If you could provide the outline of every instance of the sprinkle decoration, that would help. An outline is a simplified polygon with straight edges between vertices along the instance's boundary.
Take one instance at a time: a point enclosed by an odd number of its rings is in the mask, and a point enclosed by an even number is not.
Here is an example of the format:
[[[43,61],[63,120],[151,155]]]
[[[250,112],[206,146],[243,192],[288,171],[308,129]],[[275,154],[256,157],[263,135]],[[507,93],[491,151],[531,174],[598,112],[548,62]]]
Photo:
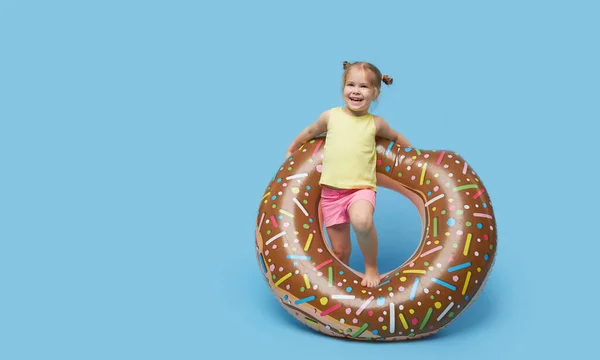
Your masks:
[[[393,341],[416,339],[434,334],[450,324],[474,301],[483,288],[492,270],[497,251],[497,232],[494,213],[488,192],[472,167],[457,153],[447,150],[428,150],[405,147],[383,138],[376,138],[378,185],[412,196],[426,225],[417,251],[393,271],[383,275],[379,286],[371,288],[361,286],[361,276],[334,257],[325,239],[319,205],[321,189],[319,183],[325,137],[321,135],[304,144],[287,158],[261,195],[256,221],[255,244],[257,263],[267,285],[282,307],[307,327],[330,336],[354,340]]]

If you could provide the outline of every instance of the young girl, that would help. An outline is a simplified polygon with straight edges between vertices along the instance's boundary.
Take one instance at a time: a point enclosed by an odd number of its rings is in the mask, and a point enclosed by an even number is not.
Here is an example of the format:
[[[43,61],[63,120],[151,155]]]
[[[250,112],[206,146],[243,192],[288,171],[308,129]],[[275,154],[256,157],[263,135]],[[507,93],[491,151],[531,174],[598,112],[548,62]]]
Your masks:
[[[382,75],[376,66],[366,62],[344,63],[344,72],[342,78],[342,90],[345,107],[338,107],[324,111],[316,121],[301,131],[288,148],[287,158],[301,145],[322,133],[327,132],[320,180],[322,212],[334,255],[348,266],[351,249],[350,226],[354,229],[359,246],[364,256],[365,274],[361,284],[366,287],[376,287],[380,280],[377,262],[378,237],[373,222],[376,199],[376,153],[375,140],[376,136],[386,138],[404,146],[412,146],[401,134],[391,128],[383,118],[369,113],[371,102],[377,99],[380,93],[382,81],[388,85],[392,84],[392,78]]]

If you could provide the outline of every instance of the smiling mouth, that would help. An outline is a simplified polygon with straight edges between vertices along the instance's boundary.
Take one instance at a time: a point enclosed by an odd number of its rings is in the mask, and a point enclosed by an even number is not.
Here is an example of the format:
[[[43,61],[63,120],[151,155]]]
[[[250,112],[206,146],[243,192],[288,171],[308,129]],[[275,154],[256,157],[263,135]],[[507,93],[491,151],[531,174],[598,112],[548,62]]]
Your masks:
[[[354,102],[361,102],[363,99],[358,98],[354,97],[349,97],[350,100]]]

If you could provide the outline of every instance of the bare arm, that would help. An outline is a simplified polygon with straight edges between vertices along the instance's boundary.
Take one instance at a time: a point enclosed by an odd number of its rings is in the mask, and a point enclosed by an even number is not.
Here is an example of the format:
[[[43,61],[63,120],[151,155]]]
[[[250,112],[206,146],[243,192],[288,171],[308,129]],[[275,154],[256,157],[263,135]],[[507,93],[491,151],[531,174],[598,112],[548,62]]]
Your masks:
[[[304,143],[312,139],[327,130],[327,125],[329,120],[330,110],[327,110],[321,114],[317,120],[302,130],[291,143],[287,150],[286,158],[288,157]]]
[[[387,121],[382,118],[378,116],[375,116],[375,119],[377,131],[377,136],[385,138],[395,142],[403,146],[411,147],[412,145],[404,136],[395,130],[390,127]]]

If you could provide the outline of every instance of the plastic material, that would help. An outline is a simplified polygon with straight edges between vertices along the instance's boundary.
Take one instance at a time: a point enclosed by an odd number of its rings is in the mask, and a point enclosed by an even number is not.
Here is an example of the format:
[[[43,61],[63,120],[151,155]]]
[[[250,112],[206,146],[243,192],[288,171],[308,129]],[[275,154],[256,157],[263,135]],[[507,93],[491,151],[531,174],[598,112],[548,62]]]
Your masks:
[[[461,156],[451,151],[408,148],[377,137],[377,185],[397,191],[410,199],[419,211],[422,222],[422,239],[414,254],[396,269],[382,276],[381,284],[375,288],[367,288],[360,285],[362,275],[340,262],[332,253],[323,235],[319,184],[324,137],[318,137],[306,143],[286,160],[268,186],[260,202],[257,217],[255,237],[257,261],[267,284],[280,304],[298,320],[315,330],[331,336],[360,340],[394,341],[418,338],[433,334],[448,325],[462,313],[483,288],[495,260],[497,236],[495,219],[489,195],[477,174]]]

